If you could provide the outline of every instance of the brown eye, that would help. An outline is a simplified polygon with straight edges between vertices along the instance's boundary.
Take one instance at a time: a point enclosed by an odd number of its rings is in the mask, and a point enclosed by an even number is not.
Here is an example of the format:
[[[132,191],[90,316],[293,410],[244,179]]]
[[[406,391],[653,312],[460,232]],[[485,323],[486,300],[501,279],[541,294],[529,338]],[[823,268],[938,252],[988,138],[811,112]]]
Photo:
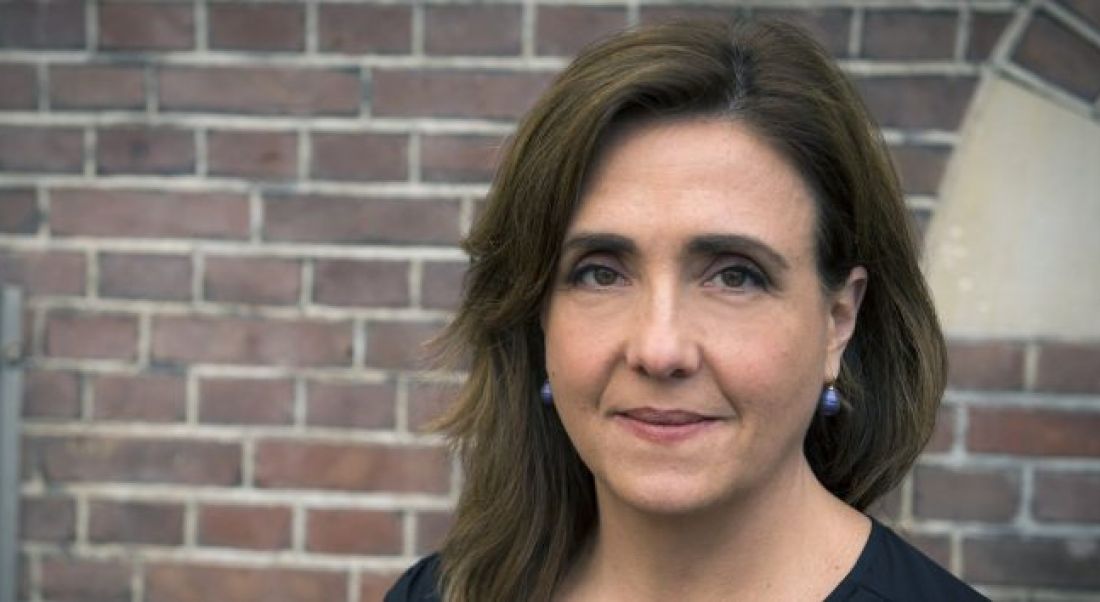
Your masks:
[[[745,285],[747,277],[746,273],[741,270],[734,270],[724,270],[720,275],[723,285],[732,288],[739,288]]]
[[[616,283],[617,279],[617,274],[612,270],[602,267],[596,267],[593,272],[593,278],[596,284],[600,286],[610,286]]]

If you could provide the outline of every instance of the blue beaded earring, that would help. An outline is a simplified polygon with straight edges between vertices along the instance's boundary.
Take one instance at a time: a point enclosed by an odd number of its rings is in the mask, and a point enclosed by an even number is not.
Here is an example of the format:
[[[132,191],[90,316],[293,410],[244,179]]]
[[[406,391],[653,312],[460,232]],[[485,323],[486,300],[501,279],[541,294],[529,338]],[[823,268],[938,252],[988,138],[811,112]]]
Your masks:
[[[822,392],[820,397],[819,406],[821,414],[825,416],[833,416],[839,413],[841,406],[840,396],[833,383],[829,383]]]
[[[546,380],[541,387],[539,392],[540,398],[545,405],[553,405],[553,395],[550,384],[548,380]]]

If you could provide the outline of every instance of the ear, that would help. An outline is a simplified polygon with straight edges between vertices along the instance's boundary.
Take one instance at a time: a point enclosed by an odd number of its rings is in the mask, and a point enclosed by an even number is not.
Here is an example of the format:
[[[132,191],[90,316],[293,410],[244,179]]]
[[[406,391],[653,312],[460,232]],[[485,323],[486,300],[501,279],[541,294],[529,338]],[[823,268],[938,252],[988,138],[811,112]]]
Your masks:
[[[862,266],[856,266],[851,271],[843,286],[829,296],[828,334],[825,373],[828,379],[835,379],[839,374],[841,359],[844,351],[854,332],[859,310],[866,288],[868,277],[866,269]]]

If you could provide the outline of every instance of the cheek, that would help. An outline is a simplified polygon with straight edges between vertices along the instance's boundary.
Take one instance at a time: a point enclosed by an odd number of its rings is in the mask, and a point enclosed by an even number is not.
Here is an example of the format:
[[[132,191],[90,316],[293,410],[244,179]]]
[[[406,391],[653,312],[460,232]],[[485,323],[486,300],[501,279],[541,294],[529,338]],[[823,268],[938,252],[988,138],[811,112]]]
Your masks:
[[[600,385],[605,381],[608,362],[611,355],[608,345],[611,339],[606,332],[601,331],[574,308],[560,306],[549,309],[544,323],[546,367],[556,398],[567,399],[597,395]]]

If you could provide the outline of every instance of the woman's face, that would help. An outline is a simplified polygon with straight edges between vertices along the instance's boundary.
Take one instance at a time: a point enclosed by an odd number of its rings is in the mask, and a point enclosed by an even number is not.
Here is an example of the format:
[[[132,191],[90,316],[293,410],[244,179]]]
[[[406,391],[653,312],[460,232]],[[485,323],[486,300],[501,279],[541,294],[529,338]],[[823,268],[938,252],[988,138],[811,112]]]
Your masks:
[[[857,267],[841,292],[825,294],[816,273],[814,247],[815,207],[808,187],[784,159],[743,125],[720,120],[682,119],[643,122],[618,133],[602,152],[587,181],[579,209],[567,232],[554,287],[543,315],[547,366],[556,408],[572,442],[595,477],[600,505],[617,502],[650,512],[681,513],[707,509],[764,488],[806,466],[801,446],[824,383],[836,376],[842,351],[853,329],[866,275]]]

